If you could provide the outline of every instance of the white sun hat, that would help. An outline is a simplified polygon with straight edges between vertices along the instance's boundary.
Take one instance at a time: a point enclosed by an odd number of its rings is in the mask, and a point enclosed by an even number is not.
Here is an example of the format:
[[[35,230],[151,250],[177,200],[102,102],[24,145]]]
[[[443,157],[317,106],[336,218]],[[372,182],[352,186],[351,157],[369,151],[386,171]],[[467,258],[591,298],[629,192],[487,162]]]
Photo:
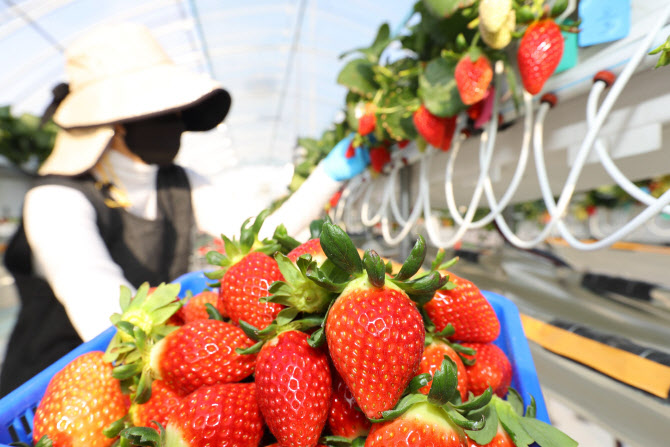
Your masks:
[[[206,75],[193,72],[174,63],[145,26],[131,23],[102,26],[78,39],[65,51],[65,69],[70,89],[55,110],[53,120],[60,128],[53,151],[40,168],[39,174],[78,175],[93,167],[109,144],[114,134],[113,125],[181,110],[187,131],[202,131],[211,129],[223,121],[231,105],[231,96],[219,83]]]

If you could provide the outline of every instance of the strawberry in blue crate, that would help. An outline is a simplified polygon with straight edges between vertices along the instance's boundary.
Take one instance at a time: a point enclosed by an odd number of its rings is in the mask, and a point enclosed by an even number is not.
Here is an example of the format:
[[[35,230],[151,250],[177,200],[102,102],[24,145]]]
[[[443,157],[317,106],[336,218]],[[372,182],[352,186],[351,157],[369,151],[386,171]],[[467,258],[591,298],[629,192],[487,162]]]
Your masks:
[[[288,236],[282,226],[262,246],[275,248],[267,257],[277,264],[278,279],[265,285],[265,292],[246,299],[253,310],[275,304],[280,308],[272,320],[257,326],[239,316],[235,321],[218,313],[215,298],[199,304],[198,318],[186,322],[172,317],[183,312],[177,284],[162,284],[152,289],[145,283],[133,298],[127,289],[121,293],[121,312],[112,318],[117,331],[104,354],[85,354],[54,376],[35,414],[33,441],[49,439],[53,447],[110,446],[117,441],[121,447],[174,445],[200,447],[214,442],[223,445],[235,436],[234,446],[393,446],[401,433],[414,446],[528,446],[534,442],[541,447],[571,447],[578,444],[552,426],[535,418],[534,400],[527,405],[511,386],[514,360],[494,343],[505,332],[489,302],[471,282],[451,274],[440,252],[429,270],[424,270],[426,247],[421,235],[403,265],[397,266],[368,249],[363,255],[341,228],[329,222],[314,222],[312,239],[302,244]],[[218,252],[210,257],[220,269],[209,273],[209,288],[217,290],[232,266]],[[89,361],[95,356],[97,376],[77,368],[78,375],[95,377],[95,388],[86,380],[75,382],[70,371]],[[54,398],[66,399],[70,392],[77,398],[70,406],[56,405]],[[245,241],[249,248],[260,244],[247,233]],[[245,284],[245,272],[239,271],[235,282]],[[283,340],[291,341],[276,354]],[[106,412],[93,410],[103,403]],[[93,391],[104,391],[104,400]]]

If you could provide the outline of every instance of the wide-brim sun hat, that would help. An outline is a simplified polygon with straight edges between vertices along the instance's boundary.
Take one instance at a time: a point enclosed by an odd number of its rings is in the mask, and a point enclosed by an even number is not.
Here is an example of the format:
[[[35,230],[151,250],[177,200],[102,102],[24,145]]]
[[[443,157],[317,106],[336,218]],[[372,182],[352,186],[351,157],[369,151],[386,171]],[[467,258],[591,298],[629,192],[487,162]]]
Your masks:
[[[204,74],[194,72],[176,64],[171,60],[147,27],[137,24],[123,24],[102,26],[78,39],[65,51],[65,69],[69,84],[69,92],[55,110],[53,120],[60,128],[53,151],[38,170],[40,174],[78,175],[93,167],[109,144],[114,134],[113,125],[177,111],[181,111],[187,131],[204,131],[212,129],[224,120],[230,108],[231,96],[217,81]]]

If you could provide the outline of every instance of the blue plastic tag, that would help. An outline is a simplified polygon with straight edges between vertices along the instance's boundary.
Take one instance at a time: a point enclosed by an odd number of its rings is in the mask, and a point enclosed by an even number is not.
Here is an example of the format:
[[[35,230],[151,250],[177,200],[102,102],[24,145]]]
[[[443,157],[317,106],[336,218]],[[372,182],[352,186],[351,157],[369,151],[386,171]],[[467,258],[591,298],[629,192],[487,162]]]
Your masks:
[[[573,67],[577,64],[578,60],[578,38],[576,33],[566,32],[562,32],[564,40],[564,49],[562,57],[560,62],[555,71],[555,73],[559,73]]]
[[[583,47],[618,40],[627,36],[630,30],[631,14],[631,7],[630,0],[580,0],[578,9],[580,19],[582,20],[578,37],[579,46]]]

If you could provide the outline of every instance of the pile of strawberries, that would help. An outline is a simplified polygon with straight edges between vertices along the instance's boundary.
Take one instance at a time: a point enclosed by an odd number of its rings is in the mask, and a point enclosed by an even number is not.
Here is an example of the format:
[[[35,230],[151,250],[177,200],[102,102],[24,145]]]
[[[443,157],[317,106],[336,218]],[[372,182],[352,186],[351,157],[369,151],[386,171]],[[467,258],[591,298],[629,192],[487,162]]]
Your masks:
[[[258,241],[257,235],[264,218],[264,212],[252,223],[243,225],[239,239],[225,238],[225,254],[209,252],[208,261],[219,268],[208,275],[217,282],[218,293],[207,291],[179,301],[179,284],[143,285],[134,296],[125,288],[120,295],[122,312],[111,317],[117,331],[106,352],[90,352],[78,358],[53,377],[34,417],[34,441],[55,447],[152,446],[363,446],[528,446],[534,442],[543,447],[577,445],[573,440],[549,425],[535,419],[534,403],[524,410],[521,397],[510,387],[513,366],[502,350],[492,343],[499,336],[500,324],[490,304],[472,283],[447,272],[441,252],[428,272],[421,269],[425,259],[425,242],[420,236],[406,262],[397,269],[370,249],[362,256],[343,230],[329,222],[313,224],[314,238],[301,244],[288,236],[281,225],[271,240]]]

